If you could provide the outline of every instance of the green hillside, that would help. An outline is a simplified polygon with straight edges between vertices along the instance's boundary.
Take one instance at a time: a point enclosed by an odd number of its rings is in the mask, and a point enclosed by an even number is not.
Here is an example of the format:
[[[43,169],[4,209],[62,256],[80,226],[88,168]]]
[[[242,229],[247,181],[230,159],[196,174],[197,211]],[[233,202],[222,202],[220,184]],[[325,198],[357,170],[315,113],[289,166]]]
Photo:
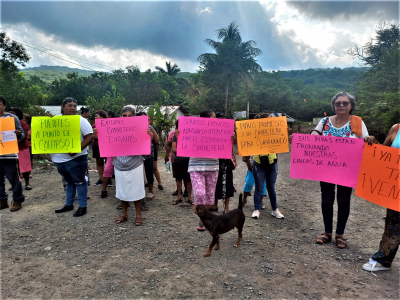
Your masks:
[[[28,80],[30,77],[35,75],[39,77],[44,81],[49,84],[56,79],[67,78],[66,75],[73,72],[78,73],[79,77],[89,76],[97,72],[74,68],[70,68],[65,66],[40,66],[36,67],[21,69],[20,71],[24,73],[27,77]]]

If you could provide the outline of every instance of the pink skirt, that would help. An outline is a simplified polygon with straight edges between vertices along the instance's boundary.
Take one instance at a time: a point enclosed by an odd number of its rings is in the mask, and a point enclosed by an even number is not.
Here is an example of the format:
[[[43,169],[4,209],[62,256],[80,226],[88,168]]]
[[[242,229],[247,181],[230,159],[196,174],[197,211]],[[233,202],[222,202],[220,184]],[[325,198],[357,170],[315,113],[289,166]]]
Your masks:
[[[19,150],[18,156],[20,173],[23,173],[30,172],[32,169],[31,161],[30,156],[30,152],[28,147],[27,149],[21,150]]]
[[[113,157],[107,157],[107,158],[103,174],[103,177],[107,178],[111,178],[113,173],[114,167],[112,163],[113,161]]]

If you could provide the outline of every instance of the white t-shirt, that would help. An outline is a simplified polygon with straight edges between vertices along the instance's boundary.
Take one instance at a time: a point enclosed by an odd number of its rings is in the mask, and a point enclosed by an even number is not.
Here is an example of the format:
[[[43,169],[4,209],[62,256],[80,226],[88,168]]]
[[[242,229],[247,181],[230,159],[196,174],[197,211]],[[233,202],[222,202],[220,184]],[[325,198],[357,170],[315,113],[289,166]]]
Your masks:
[[[78,153],[73,156],[69,155],[68,153],[50,154],[53,162],[60,163],[66,162],[71,160],[82,155],[84,155],[88,154],[89,149],[88,145],[87,147],[83,149],[81,153]],[[94,132],[93,131],[92,127],[88,121],[84,118],[80,116],[80,123],[81,139],[81,143],[84,139],[84,135],[85,136]]]

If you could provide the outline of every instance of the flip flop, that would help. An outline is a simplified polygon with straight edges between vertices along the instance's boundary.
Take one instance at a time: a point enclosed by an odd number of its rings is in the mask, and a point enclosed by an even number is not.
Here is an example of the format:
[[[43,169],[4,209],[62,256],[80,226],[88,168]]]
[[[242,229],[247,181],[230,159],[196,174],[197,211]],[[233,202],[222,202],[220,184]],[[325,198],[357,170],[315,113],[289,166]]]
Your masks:
[[[124,216],[120,216],[115,222],[117,224],[123,223],[124,222],[128,220],[128,218]]]
[[[144,211],[148,211],[149,209],[146,203],[144,202],[142,202],[141,206],[141,210]]]
[[[180,203],[182,203],[182,199],[176,199],[178,200],[174,200],[172,203],[172,205],[176,205]]]
[[[142,226],[143,224],[143,220],[139,220],[139,222],[136,218],[135,222],[135,226]]]
[[[205,227],[203,226],[204,227],[197,226],[197,231],[205,231]]]

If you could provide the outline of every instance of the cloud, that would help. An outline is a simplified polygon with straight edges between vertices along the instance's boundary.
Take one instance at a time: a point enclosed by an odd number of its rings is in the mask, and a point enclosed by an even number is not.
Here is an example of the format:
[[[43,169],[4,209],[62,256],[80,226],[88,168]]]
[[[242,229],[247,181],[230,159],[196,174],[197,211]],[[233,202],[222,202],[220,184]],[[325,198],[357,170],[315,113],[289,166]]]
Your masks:
[[[114,49],[106,46],[96,46],[86,47],[81,45],[60,41],[57,37],[48,35],[44,32],[32,28],[27,24],[20,24],[6,33],[17,41],[24,41],[25,47],[32,59],[30,65],[38,66],[41,65],[64,65],[76,68],[87,68],[92,70],[109,72],[115,69],[123,69],[127,66],[131,65],[138,66],[141,71],[149,69],[155,70],[156,66],[165,67],[165,61],[171,61],[178,64],[181,69],[186,71],[195,72],[198,64],[194,61],[178,58],[173,58],[163,55],[155,54],[145,50]],[[43,51],[38,51],[25,45],[30,45]]]
[[[285,56],[289,57],[290,63],[281,67],[292,69],[297,67],[304,68],[308,66],[333,67],[343,67],[355,65],[351,56],[347,55],[347,49],[357,44],[362,45],[369,41],[371,37],[375,36],[375,28],[380,20],[374,17],[365,18],[361,15],[370,10],[365,8],[359,12],[352,12],[345,11],[348,18],[344,18],[339,12],[339,7],[337,3],[327,2],[322,2],[315,6],[315,2],[285,2],[279,1],[269,2],[262,2],[266,10],[272,12],[274,16],[269,20],[274,24],[275,32],[285,51]],[[328,12],[341,17],[323,20],[323,16],[328,16]],[[381,11],[387,11],[392,7],[391,2],[385,9],[381,7]],[[372,10],[375,6],[375,3],[371,3]],[[319,17],[313,17],[320,12]],[[368,2],[363,5],[369,6]],[[356,18],[359,22],[354,22]],[[350,11],[350,5],[347,6]]]
[[[212,14],[212,9],[213,8],[209,7],[204,8],[206,9],[198,10],[199,15],[204,14],[202,13]]]
[[[342,19],[359,19],[365,16],[378,20],[397,21],[399,17],[399,1],[291,1],[286,4],[297,9],[299,13],[313,19],[325,20]]]

